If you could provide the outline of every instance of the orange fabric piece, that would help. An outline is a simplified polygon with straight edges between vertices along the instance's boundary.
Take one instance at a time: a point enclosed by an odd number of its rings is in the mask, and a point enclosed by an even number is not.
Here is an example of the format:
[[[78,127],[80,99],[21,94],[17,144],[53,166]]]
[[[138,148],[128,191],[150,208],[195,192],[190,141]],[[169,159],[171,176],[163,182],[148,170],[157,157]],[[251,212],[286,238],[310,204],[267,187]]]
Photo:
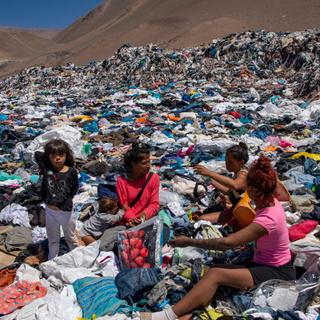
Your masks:
[[[276,146],[269,146],[265,148],[264,147],[264,152],[274,152],[279,148]]]
[[[177,117],[173,115],[168,115],[167,118],[172,121],[176,121],[176,122],[181,120],[181,118],[179,117]]]
[[[137,118],[136,121],[136,122],[141,123],[146,123],[147,121],[147,117],[139,117],[141,118]]]
[[[7,269],[7,268],[0,271],[0,289],[2,289],[13,283],[15,278],[16,273],[16,269]]]

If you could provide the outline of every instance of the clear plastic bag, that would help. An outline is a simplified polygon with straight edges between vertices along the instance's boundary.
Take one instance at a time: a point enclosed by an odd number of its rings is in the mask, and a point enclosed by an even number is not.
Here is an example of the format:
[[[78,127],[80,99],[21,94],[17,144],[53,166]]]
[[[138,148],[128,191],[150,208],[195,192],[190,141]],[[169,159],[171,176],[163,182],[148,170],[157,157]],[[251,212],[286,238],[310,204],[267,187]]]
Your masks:
[[[161,267],[161,260],[162,238],[163,224],[162,220],[157,217],[155,217],[139,225],[128,230],[122,231],[118,233],[118,244],[119,258],[121,270],[136,268],[150,268]]]
[[[310,303],[320,290],[320,263],[319,259],[314,261],[314,262],[302,276],[301,278],[295,281],[271,280],[263,283],[256,289],[252,292],[253,296],[251,302],[251,308],[271,308],[275,310],[288,311],[298,310],[303,311],[308,307]]]

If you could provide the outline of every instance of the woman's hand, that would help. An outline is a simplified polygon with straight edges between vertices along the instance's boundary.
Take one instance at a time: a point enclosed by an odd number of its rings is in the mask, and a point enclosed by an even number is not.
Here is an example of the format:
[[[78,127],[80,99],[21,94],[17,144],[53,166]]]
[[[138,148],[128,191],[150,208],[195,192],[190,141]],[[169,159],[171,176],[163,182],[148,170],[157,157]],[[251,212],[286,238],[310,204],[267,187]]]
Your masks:
[[[147,216],[145,212],[142,212],[140,215],[140,220],[141,222],[145,222],[147,220]]]
[[[173,247],[185,247],[190,246],[190,243],[192,239],[185,236],[181,236],[177,237],[169,242],[169,244]]]
[[[233,205],[228,195],[221,194],[220,196],[221,202],[224,207],[228,209],[231,209]]]
[[[125,225],[128,227],[133,227],[138,225],[142,223],[140,222],[142,222],[140,218],[135,218],[133,219]]]
[[[203,176],[209,176],[211,172],[209,169],[201,165],[196,165],[195,168],[196,173],[197,173]]]

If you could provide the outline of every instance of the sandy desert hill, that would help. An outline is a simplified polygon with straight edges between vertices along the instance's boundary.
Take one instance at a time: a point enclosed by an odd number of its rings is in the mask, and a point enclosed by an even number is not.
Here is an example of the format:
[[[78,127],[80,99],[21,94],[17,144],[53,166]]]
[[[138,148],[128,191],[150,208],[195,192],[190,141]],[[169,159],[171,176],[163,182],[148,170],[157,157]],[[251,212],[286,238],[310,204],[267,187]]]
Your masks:
[[[59,32],[40,32],[25,30],[0,29],[0,76],[4,76],[25,67],[36,65],[54,65],[72,62],[79,64],[92,60],[107,58],[124,43],[130,43],[134,45],[142,45],[152,42],[162,46],[175,48],[195,46],[210,42],[214,38],[225,36],[230,33],[251,30],[264,29],[270,31],[295,31],[319,27],[320,1],[315,0],[170,0],[105,0],[96,8],[76,21],[67,28]]]

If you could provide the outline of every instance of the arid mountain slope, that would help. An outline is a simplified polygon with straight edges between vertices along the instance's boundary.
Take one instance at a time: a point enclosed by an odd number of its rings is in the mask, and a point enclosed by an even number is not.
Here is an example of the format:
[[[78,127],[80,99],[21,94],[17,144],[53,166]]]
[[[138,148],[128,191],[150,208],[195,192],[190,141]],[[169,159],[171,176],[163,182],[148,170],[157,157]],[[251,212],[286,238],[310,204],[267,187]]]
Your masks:
[[[314,0],[185,0],[105,0],[102,4],[56,35],[52,40],[42,39],[31,34],[27,36],[22,35],[23,31],[16,31],[12,34],[3,36],[0,30],[0,59],[15,60],[0,67],[0,76],[25,67],[37,64],[52,65],[70,62],[79,63],[85,63],[90,60],[102,59],[109,56],[124,43],[130,43],[134,45],[143,45],[151,42],[166,47],[173,48],[195,46],[209,42],[214,38],[221,37],[234,32],[263,29],[270,31],[295,31],[319,27],[320,1]],[[7,37],[11,40],[6,43]],[[16,34],[21,32],[21,37]]]

